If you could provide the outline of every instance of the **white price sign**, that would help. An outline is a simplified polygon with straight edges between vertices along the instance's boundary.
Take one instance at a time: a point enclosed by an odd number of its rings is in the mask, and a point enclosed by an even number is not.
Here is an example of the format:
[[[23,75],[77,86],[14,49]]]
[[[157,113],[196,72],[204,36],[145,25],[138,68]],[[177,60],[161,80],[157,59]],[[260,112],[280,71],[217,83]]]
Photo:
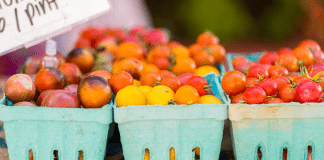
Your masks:
[[[70,29],[72,25],[89,20],[89,19],[109,11],[110,6],[107,0],[35,0],[0,0],[0,56],[10,51],[42,41],[49,38],[54,35],[59,34],[66,30]]]

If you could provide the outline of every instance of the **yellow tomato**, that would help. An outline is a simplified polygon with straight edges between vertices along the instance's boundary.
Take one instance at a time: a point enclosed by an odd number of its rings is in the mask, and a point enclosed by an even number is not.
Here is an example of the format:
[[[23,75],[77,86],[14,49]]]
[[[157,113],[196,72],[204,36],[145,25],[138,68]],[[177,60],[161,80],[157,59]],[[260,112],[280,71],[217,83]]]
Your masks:
[[[141,87],[137,87],[145,94],[143,95],[147,96],[148,92],[152,90],[152,87],[148,86],[139,86]]]
[[[196,74],[202,76],[204,76],[210,73],[215,73],[213,74],[219,75],[220,73],[218,69],[212,66],[208,65],[204,66],[202,66],[198,68],[193,72]]]
[[[133,79],[133,85],[137,87],[140,87],[140,82],[137,80]]]
[[[199,104],[222,104],[221,100],[216,97],[217,96],[211,95],[203,95],[205,96],[201,96],[200,99]]]
[[[150,105],[168,105],[169,101],[173,99],[174,94],[173,90],[166,86],[160,85],[159,86],[155,86],[149,93],[148,91],[147,98],[147,104]]]
[[[133,105],[146,105],[146,99],[144,94],[138,87],[130,85],[120,90],[119,91],[116,96],[116,99],[117,107],[125,107]]]

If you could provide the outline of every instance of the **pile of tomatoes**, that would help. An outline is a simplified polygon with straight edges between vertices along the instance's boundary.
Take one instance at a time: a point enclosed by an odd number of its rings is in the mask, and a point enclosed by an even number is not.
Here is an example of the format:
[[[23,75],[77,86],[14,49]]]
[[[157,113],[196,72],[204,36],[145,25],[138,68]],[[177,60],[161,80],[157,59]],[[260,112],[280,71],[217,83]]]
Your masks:
[[[231,71],[225,74],[222,80],[222,87],[225,93],[229,95],[232,103],[263,104],[296,102],[303,103],[319,103],[324,102],[323,93],[324,81],[324,65],[323,52],[317,42],[312,40],[304,40],[295,49],[283,48],[279,49],[277,53],[271,52],[265,52],[257,62],[252,62],[243,56],[238,56],[233,59],[233,63],[234,71]]]
[[[110,65],[106,69],[113,75],[108,79],[110,84],[116,97],[117,107],[136,105],[160,105],[209,103],[218,104],[222,102],[210,92],[206,93],[210,88],[203,76],[209,73],[220,74],[215,65],[224,61],[226,54],[224,47],[219,44],[219,39],[211,32],[207,31],[199,35],[195,44],[187,47],[176,41],[169,41],[170,35],[160,29],[156,28],[150,30],[144,26],[135,26],[128,31],[120,28],[103,28],[89,27],[82,31],[79,38],[75,44],[75,47],[90,48],[97,51],[95,54],[109,54],[112,60]]]

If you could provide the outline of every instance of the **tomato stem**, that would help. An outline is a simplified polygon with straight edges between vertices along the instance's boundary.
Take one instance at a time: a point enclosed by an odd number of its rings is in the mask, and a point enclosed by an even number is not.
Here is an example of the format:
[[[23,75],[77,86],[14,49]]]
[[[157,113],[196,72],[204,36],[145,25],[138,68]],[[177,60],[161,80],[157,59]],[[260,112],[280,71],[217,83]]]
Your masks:
[[[161,85],[161,82],[156,82],[154,85],[154,87],[157,86]]]
[[[172,98],[169,102],[168,100],[168,105],[176,105],[176,103]]]
[[[202,88],[205,90],[208,90],[214,85],[210,84],[212,85],[206,85]]]

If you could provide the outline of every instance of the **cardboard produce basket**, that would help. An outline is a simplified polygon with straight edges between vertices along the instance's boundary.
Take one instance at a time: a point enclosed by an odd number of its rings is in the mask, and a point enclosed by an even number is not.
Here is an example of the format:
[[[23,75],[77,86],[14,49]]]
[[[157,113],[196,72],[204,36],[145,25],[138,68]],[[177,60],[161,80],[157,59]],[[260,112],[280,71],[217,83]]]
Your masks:
[[[114,104],[114,119],[116,123],[118,123],[124,155],[126,160],[143,160],[145,152],[145,148],[149,150],[151,160],[170,160],[170,149],[173,148],[175,152],[175,160],[190,160],[194,158],[194,153],[191,151],[198,146],[200,149],[200,160],[209,160],[218,159],[221,147],[224,125],[224,120],[228,118],[227,101],[215,74],[210,74],[205,77],[209,84],[213,84],[212,89],[214,95],[221,99],[223,104],[217,104],[213,105],[207,104],[179,105],[157,105],[131,106],[118,108]]]

